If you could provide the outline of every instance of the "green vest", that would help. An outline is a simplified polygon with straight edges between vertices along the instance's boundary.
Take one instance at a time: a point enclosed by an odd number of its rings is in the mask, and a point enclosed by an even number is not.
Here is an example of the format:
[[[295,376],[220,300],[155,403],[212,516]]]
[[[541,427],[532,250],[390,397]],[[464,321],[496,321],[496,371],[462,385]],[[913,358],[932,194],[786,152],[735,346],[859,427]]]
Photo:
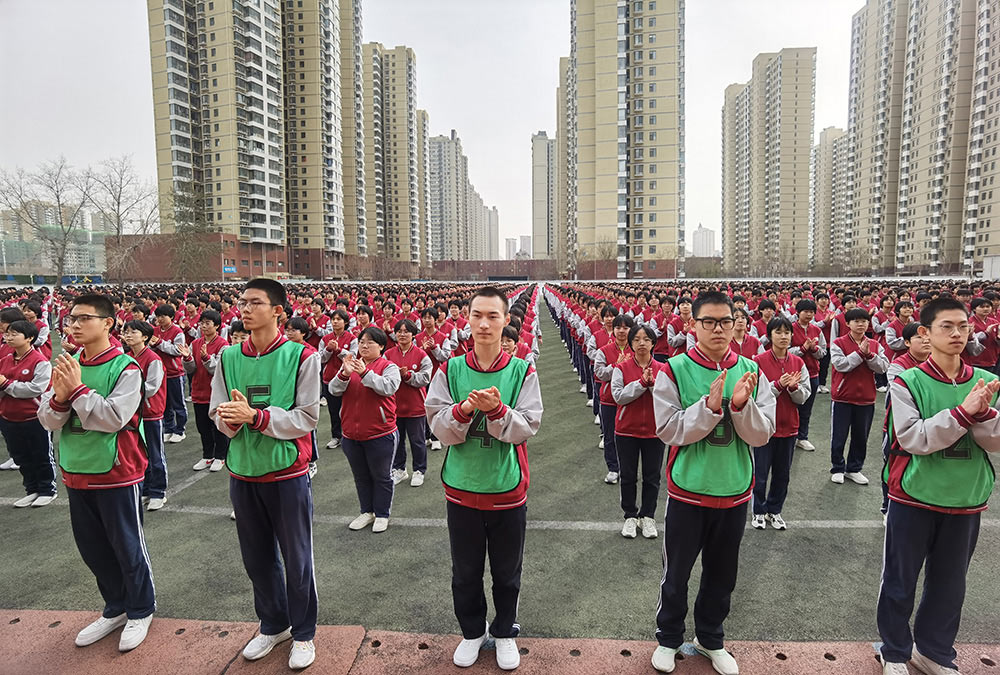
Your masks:
[[[680,447],[670,468],[672,481],[677,487],[691,493],[713,497],[733,497],[741,495],[751,488],[753,476],[753,460],[752,449],[734,430],[728,406],[735,384],[747,372],[758,372],[757,363],[740,355],[737,363],[728,370],[723,393],[723,418],[705,438],[689,445]],[[719,371],[702,366],[684,353],[668,359],[679,391],[681,406],[687,408],[699,401],[708,393],[712,382],[718,377]]]
[[[303,345],[287,340],[270,353],[252,357],[244,355],[239,345],[223,350],[220,362],[227,391],[238,390],[244,395],[252,408],[263,410],[272,406],[290,411],[295,405],[297,377]],[[256,477],[287,469],[295,463],[300,451],[295,441],[274,438],[252,429],[245,423],[231,440],[227,456],[227,464],[230,471],[237,476]]]
[[[488,433],[486,415],[476,409],[465,442],[449,447],[442,468],[442,481],[446,486],[463,491],[481,494],[501,494],[515,489],[521,481],[521,470],[515,445],[497,440]],[[447,363],[447,379],[452,400],[459,402],[464,400],[470,392],[495,386],[499,390],[502,403],[510,407],[515,405],[529,364],[520,358],[512,358],[502,370],[486,373],[477,371],[468,366],[464,355],[451,358]]]
[[[901,486],[908,495],[925,504],[943,508],[972,508],[984,505],[992,492],[995,479],[994,469],[985,451],[976,444],[971,432],[967,432],[949,448],[926,455],[909,455],[901,480]],[[946,409],[950,409],[961,403],[981,377],[987,383],[998,378],[993,374],[975,367],[973,375],[967,382],[956,385],[938,381],[918,368],[909,368],[899,375],[911,394],[922,419],[927,419]],[[888,428],[891,443],[896,442],[891,410]],[[883,478],[888,480],[889,468],[888,462],[883,471]]]
[[[111,471],[118,461],[117,437],[119,432],[111,433],[84,429],[81,420],[75,411],[71,410],[69,422],[63,427],[59,443],[59,465],[65,472],[80,474],[105,474]],[[101,396],[106,398],[114,388],[124,370],[131,364],[139,365],[133,358],[124,354],[120,354],[114,358],[100,365],[85,365],[81,363],[81,380],[83,384]],[[126,426],[122,431],[138,431],[144,445],[145,442],[143,426],[140,422],[138,428]],[[80,361],[82,351],[73,357]]]

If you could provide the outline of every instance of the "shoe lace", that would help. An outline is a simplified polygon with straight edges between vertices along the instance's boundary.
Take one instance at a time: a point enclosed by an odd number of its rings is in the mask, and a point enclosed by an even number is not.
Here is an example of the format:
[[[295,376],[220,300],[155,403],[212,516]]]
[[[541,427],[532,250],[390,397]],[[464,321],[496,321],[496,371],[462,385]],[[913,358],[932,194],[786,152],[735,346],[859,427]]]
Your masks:
[[[293,650],[310,651],[313,647],[313,641],[295,641],[293,645]]]

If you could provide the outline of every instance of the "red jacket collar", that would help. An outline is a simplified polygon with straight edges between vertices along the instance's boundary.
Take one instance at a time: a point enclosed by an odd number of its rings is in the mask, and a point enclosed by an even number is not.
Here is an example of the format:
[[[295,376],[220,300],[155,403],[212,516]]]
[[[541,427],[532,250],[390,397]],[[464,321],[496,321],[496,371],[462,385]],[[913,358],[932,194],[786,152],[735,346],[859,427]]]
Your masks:
[[[944,383],[954,383],[958,384],[966,382],[973,376],[973,368],[963,361],[958,376],[953,380],[945,374],[943,370],[935,363],[930,356],[928,359],[917,366],[919,368],[934,379]]]
[[[282,344],[288,340],[283,333],[279,332],[276,337],[263,352],[258,353],[257,349],[252,340],[252,337],[247,339],[242,345],[242,352],[245,356],[256,357],[256,356],[269,354]]]
[[[716,362],[707,356],[696,344],[693,349],[687,352],[688,356],[698,364],[711,369],[719,370],[731,368],[737,363],[739,356],[733,351],[731,347],[721,362]]]
[[[475,357],[474,350],[467,352],[465,356],[467,365],[475,370],[482,372],[493,372],[503,369],[509,362],[512,357],[501,349],[499,355],[489,366],[485,368],[480,365]]]
[[[80,364],[88,366],[102,365],[119,355],[123,354],[122,350],[114,345],[110,345],[108,349],[105,350],[91,359],[86,359],[82,350],[80,353]]]

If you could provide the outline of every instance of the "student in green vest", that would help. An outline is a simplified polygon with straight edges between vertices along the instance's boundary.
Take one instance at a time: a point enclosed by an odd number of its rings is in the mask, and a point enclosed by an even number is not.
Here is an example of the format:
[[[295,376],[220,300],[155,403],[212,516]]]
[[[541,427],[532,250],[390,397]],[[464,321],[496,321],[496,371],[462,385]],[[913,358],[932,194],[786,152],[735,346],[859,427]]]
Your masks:
[[[156,607],[152,573],[143,533],[140,485],[148,465],[140,414],[143,391],[143,376],[137,361],[110,344],[109,333],[115,321],[113,304],[107,296],[84,294],[75,299],[66,320],[67,330],[75,343],[83,347],[74,357],[61,353],[52,370],[52,388],[42,396],[37,418],[50,431],[62,430],[59,440],[59,463],[67,489],[73,535],[82,558],[95,576],[105,604],[101,617],[80,631],[76,638],[77,646],[88,646],[124,626],[119,643],[120,652],[134,649],[145,639]]]
[[[928,302],[920,311],[919,334],[930,341],[931,354],[925,361],[898,374],[890,384],[891,404],[888,423],[889,457],[882,475],[889,489],[882,578],[877,608],[883,670],[886,675],[907,675],[907,661],[929,675],[957,674],[955,643],[966,589],[966,574],[978,539],[981,517],[994,486],[994,471],[987,453],[1000,453],[1000,416],[996,404],[1000,381],[990,372],[964,364],[961,356],[972,330],[966,306],[959,300],[945,296]],[[911,629],[909,623],[921,569],[924,573],[922,598]]]
[[[683,644],[688,603],[688,580],[697,557],[702,556],[701,586],[694,607],[695,649],[711,660],[714,669],[722,675],[736,675],[739,671],[736,661],[723,647],[723,623],[729,612],[731,595],[736,585],[740,544],[744,531],[754,478],[753,448],[766,445],[775,431],[776,402],[771,386],[755,362],[731,351],[734,322],[733,304],[726,294],[707,290],[696,297],[691,310],[696,340],[695,348],[670,358],[653,385],[653,407],[658,437],[669,447],[666,472],[668,496],[664,528],[664,568],[656,617],[658,646],[651,659],[656,671],[673,672],[676,653]]]
[[[247,660],[263,659],[278,643],[293,639],[288,665],[293,669],[304,668],[314,662],[317,604],[312,539],[312,498],[309,465],[319,413],[320,362],[318,353],[286,338],[277,325],[287,299],[281,283],[267,279],[254,279],[246,284],[236,305],[251,339],[223,351],[212,380],[209,414],[221,432],[231,438],[226,465],[231,474],[230,491],[243,563],[254,590],[255,609],[260,621],[260,632],[242,651]]]
[[[526,442],[538,432],[543,409],[538,378],[533,367],[501,350],[502,329],[509,322],[508,299],[495,287],[483,287],[470,300],[469,326],[474,342],[472,351],[445,361],[432,379],[424,405],[432,432],[448,447],[442,469],[452,561],[452,592],[455,611],[464,637],[454,653],[453,663],[464,668],[473,665],[489,635],[496,639],[496,658],[500,669],[515,670],[521,661],[515,639],[521,627],[516,623],[526,521],[526,503],[529,478]],[[495,619],[487,625],[483,575],[487,551],[492,575]]]

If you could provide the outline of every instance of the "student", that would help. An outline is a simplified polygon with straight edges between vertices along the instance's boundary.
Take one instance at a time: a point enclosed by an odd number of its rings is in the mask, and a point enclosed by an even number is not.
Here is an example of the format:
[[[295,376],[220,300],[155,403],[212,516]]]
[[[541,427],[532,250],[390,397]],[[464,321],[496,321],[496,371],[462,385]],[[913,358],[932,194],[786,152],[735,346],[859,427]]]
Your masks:
[[[533,366],[535,365],[535,354],[525,342],[519,340],[520,335],[516,329],[511,324],[504,327],[501,340],[501,346],[504,351],[514,357],[521,358]],[[589,408],[593,401],[588,401]]]
[[[235,320],[230,326],[228,341],[230,345],[241,345],[249,339],[249,333],[241,320]]]
[[[442,481],[445,487],[452,560],[452,592],[455,610],[464,637],[453,654],[453,662],[463,668],[474,664],[489,634],[496,638],[496,658],[499,667],[508,671],[519,666],[520,658],[515,639],[520,628],[516,622],[525,535],[528,470],[526,442],[538,432],[543,409],[537,374],[527,363],[503,352],[500,346],[501,329],[509,322],[508,300],[500,290],[488,286],[476,291],[470,302],[469,324],[475,344],[470,352],[445,362],[432,379],[425,405],[428,420],[435,435],[449,447],[442,469]],[[486,623],[486,602],[482,575],[487,552],[490,560],[495,616],[492,625]]]
[[[847,333],[835,339],[831,347],[832,383],[832,402],[831,481],[843,485],[845,477],[860,485],[867,485],[869,481],[862,472],[867,450],[867,441],[874,413],[876,390],[874,374],[887,371],[888,362],[879,343],[865,335],[870,319],[868,312],[859,308],[848,309],[843,316],[847,326]],[[844,450],[850,435],[850,446],[845,464]]]
[[[43,357],[47,360],[51,360],[52,354],[51,336],[47,322],[42,320],[43,311],[40,304],[35,301],[29,301],[22,304],[22,311],[26,320],[36,326],[38,333],[33,346],[39,350]]]
[[[361,333],[358,342],[358,357],[346,353],[340,370],[328,387],[334,396],[343,397],[342,409],[343,435],[342,448],[351,468],[362,512],[349,525],[349,529],[357,531],[371,526],[374,533],[384,532],[388,527],[394,488],[392,464],[397,444],[396,400],[394,396],[400,385],[401,379],[399,367],[382,355],[389,340],[383,330],[371,325]]]
[[[407,454],[405,444],[408,436],[413,460],[413,474],[409,484],[416,488],[423,484],[427,468],[426,419],[424,404],[427,385],[431,382],[432,366],[431,360],[424,350],[414,344],[414,337],[419,333],[416,325],[410,320],[401,320],[395,324],[396,346],[385,352],[385,358],[396,365],[399,369],[401,382],[395,395],[397,440],[392,472],[393,484],[398,484],[410,477],[406,469]]]
[[[163,365],[159,356],[148,347],[148,342],[152,339],[154,332],[153,326],[144,321],[131,320],[123,324],[122,339],[143,372],[143,400],[141,412],[148,463],[142,486],[142,500],[148,511],[157,511],[165,505],[168,476],[163,443],[162,418],[166,403],[166,390]]]
[[[776,314],[777,308],[774,302],[768,299],[764,299],[759,304],[757,308],[760,318],[752,323],[750,334],[759,340],[762,346],[766,349],[768,345],[766,333],[767,326],[770,321]]]
[[[749,321],[749,315],[746,310],[738,308],[734,310],[734,322],[733,338],[731,344],[731,348],[739,355],[748,358],[752,358],[762,351],[761,343],[757,338],[747,332]]]
[[[836,313],[830,308],[830,296],[826,293],[816,293],[815,298],[817,309],[812,323],[820,329],[827,347],[831,344],[831,324],[835,319]],[[819,384],[817,388],[818,393],[829,394],[829,389],[826,385],[830,362],[829,348],[826,353],[820,361],[819,366]]]
[[[614,423],[615,447],[617,451],[620,470],[621,507],[624,513],[624,523],[620,534],[626,538],[635,538],[638,525],[644,538],[651,539],[658,536],[654,518],[660,481],[659,476],[663,461],[664,443],[657,437],[652,408],[652,388],[657,375],[664,366],[652,358],[652,350],[656,340],[653,330],[644,325],[635,325],[629,330],[628,343],[632,352],[631,357],[616,364],[612,372],[610,389],[618,410]],[[636,505],[637,476],[641,459],[642,469],[642,486],[641,507]]]
[[[342,434],[341,413],[342,398],[332,394],[328,385],[340,370],[343,358],[349,354],[357,354],[358,345],[356,336],[348,330],[349,316],[345,310],[337,309],[331,316],[331,331],[321,338],[320,356],[323,367],[322,376],[323,390],[322,394],[326,401],[331,424],[332,439],[326,445],[327,450],[340,447]]]
[[[10,324],[17,321],[24,321],[26,320],[21,310],[16,307],[5,307],[0,312],[0,333],[5,334]],[[9,458],[0,464],[0,470],[19,470],[19,467],[8,450]],[[14,354],[14,350],[5,340],[0,340],[0,359]]]
[[[14,502],[14,508],[43,507],[55,500],[57,495],[54,458],[50,432],[45,429],[38,420],[38,408],[41,395],[48,389],[51,377],[51,364],[33,345],[38,335],[38,327],[25,320],[18,320],[8,324],[3,335],[5,344],[12,351],[0,357],[0,428],[13,462],[21,472],[26,496]]]
[[[908,352],[902,335],[904,328],[911,323],[915,323],[912,318],[913,314],[913,304],[906,300],[897,302],[894,308],[894,314],[895,318],[886,326],[885,333],[885,339],[886,345],[891,352],[887,357],[894,359]],[[888,377],[889,384],[893,381],[891,377]]]
[[[143,481],[147,464],[140,410],[143,395],[141,370],[136,361],[111,344],[108,337],[115,320],[112,302],[104,295],[84,294],[76,298],[67,317],[68,330],[82,350],[74,358],[62,353],[53,367],[51,389],[42,395],[37,418],[50,431],[68,428],[60,437],[59,463],[67,491],[73,535],[81,557],[94,575],[105,603],[102,616],[79,632],[75,640],[78,647],[92,644],[124,626],[119,643],[119,651],[133,650],[145,639],[156,605],[151,567],[144,538],[139,484]]]
[[[906,675],[908,660],[924,673],[957,673],[955,644],[966,588],[966,575],[978,538],[982,514],[996,482],[987,453],[1000,453],[1000,415],[995,405],[1000,382],[993,373],[964,364],[961,355],[972,329],[964,303],[954,298],[937,298],[921,308],[919,333],[930,342],[931,355],[924,363],[904,371],[891,382],[890,456],[883,474],[889,485],[890,503],[887,516],[882,577],[877,607],[878,628],[882,639],[881,655],[885,675]],[[924,573],[923,592],[911,631],[909,623],[921,569]]]
[[[730,348],[734,321],[732,305],[727,295],[710,290],[699,295],[692,309],[697,343],[692,351],[671,358],[656,379],[652,393],[658,436],[671,448],[667,460],[667,504],[664,529],[664,570],[656,619],[658,646],[652,657],[653,668],[661,672],[673,672],[676,655],[684,640],[689,575],[697,558],[702,555],[702,582],[694,609],[695,649],[711,660],[714,669],[723,675],[735,675],[739,670],[734,658],[724,649],[724,626],[737,576],[739,553],[753,481],[753,457],[751,448],[765,445],[775,430],[775,400],[770,384],[753,361],[737,355]]]
[[[809,393],[805,401],[798,408],[799,425],[795,447],[811,452],[816,448],[808,439],[812,409],[819,385],[820,362],[827,354],[827,344],[820,328],[812,323],[817,309],[816,305],[812,300],[804,299],[795,304],[796,316],[793,326],[793,335],[789,353],[801,358],[807,367],[810,379]]]
[[[165,441],[171,443],[178,443],[186,439],[185,430],[187,419],[183,382],[185,373],[181,363],[181,346],[186,345],[185,334],[173,322],[176,310],[169,304],[163,304],[154,309],[155,321],[154,336],[148,345],[162,358],[165,371],[167,398],[163,425]]]
[[[754,448],[754,460],[753,515],[751,523],[753,528],[763,530],[769,521],[775,530],[785,530],[787,526],[781,514],[787,494],[793,453],[800,427],[800,407],[810,397],[813,380],[803,359],[791,352],[790,347],[794,332],[792,322],[783,317],[775,317],[768,323],[767,336],[771,349],[753,358],[761,371],[770,383],[776,401],[775,432],[766,444]],[[769,474],[772,482],[768,490]]]
[[[304,353],[307,357],[316,351],[310,340],[311,333],[309,321],[301,316],[294,316],[289,318],[284,327],[284,331],[286,338],[295,343],[307,346]],[[309,465],[309,476],[312,480],[318,472],[318,447],[315,430],[312,434],[312,450]],[[304,302],[302,306],[302,313],[305,314],[308,310],[309,305]],[[325,402],[325,398],[321,398],[320,403]]]
[[[212,391],[212,381],[219,362],[220,353],[229,346],[219,333],[222,321],[221,314],[213,310],[207,310],[201,314],[199,324],[201,336],[192,343],[190,347],[182,347],[183,365],[185,372],[191,375],[191,389],[196,425],[202,445],[202,459],[193,465],[192,470],[199,471],[207,469],[211,472],[221,471],[224,467],[230,443],[229,437],[217,428],[209,413]]]
[[[620,465],[616,445],[615,422],[619,410],[611,389],[612,376],[616,367],[632,357],[632,349],[628,342],[628,335],[635,324],[631,316],[620,314],[612,318],[612,340],[596,351],[594,365],[595,378],[601,383],[598,393],[600,405],[600,418],[603,437],[601,447],[604,451],[604,459],[608,470],[604,480],[605,484],[617,484],[620,477]]]
[[[437,329],[437,311],[432,308],[425,308],[422,313],[421,333],[415,337],[418,344],[430,357],[432,364],[432,378],[442,364],[450,358],[454,347],[450,342],[447,335],[443,332]],[[430,448],[433,452],[442,449],[442,443],[435,435],[428,424],[426,430]]]
[[[231,439],[226,462],[231,475],[230,490],[243,564],[253,586],[255,611],[260,619],[260,632],[243,650],[244,659],[257,661],[281,642],[292,639],[289,668],[301,669],[314,662],[317,604],[312,539],[312,489],[308,473],[312,447],[312,432],[316,429],[319,411],[320,364],[318,354],[307,355],[305,346],[288,341],[278,328],[278,320],[284,311],[286,292],[280,283],[267,279],[255,279],[245,284],[237,305],[250,338],[237,348],[223,350],[212,380],[209,414],[219,430]]]

